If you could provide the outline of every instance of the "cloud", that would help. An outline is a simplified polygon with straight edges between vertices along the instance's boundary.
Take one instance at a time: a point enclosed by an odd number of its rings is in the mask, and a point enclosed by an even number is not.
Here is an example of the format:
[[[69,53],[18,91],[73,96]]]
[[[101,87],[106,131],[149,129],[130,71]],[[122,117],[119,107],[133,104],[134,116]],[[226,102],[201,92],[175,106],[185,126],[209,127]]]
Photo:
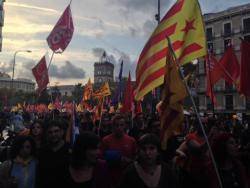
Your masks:
[[[103,54],[105,51],[105,49],[101,48],[93,48],[92,51],[94,56],[98,58],[101,58]]]
[[[134,75],[136,67],[136,62],[131,60],[130,56],[126,53],[124,52],[120,52],[120,57],[118,62],[119,62],[119,66],[117,62],[117,65],[115,71],[115,76],[116,78],[119,73],[120,69],[120,62],[123,61],[123,77],[128,77],[129,72],[129,70],[132,78],[133,79],[135,79],[135,73]]]
[[[0,62],[0,72],[3,72],[7,73],[11,71],[12,71],[13,63],[14,60],[12,60],[8,63]]]
[[[92,51],[94,56],[98,58],[98,60],[99,62],[102,57],[103,57],[104,51],[106,56],[105,59],[109,62],[115,64],[116,64],[117,61],[116,60],[115,56],[112,54],[108,54],[105,49],[101,48],[93,48]]]
[[[143,31],[145,36],[148,37],[151,35],[156,26],[156,21],[152,20],[148,20],[144,22],[143,27]]]
[[[64,79],[81,79],[85,78],[85,74],[86,74],[84,70],[74,65],[69,61],[67,61],[64,63],[66,64],[61,67],[55,66],[56,65],[51,65],[49,72],[50,76],[57,78]]]
[[[127,9],[139,11],[147,11],[147,12],[153,9],[155,8],[153,7],[157,7],[157,1],[153,0],[145,0],[147,1],[143,0],[112,0],[113,3],[118,3],[123,6],[121,7],[126,7]]]
[[[33,6],[31,5],[18,3],[10,2],[7,1],[5,4],[5,5],[10,6],[12,6],[22,8],[32,9],[39,10],[43,12],[46,11],[46,12],[59,13],[59,12],[53,9],[43,7]]]
[[[34,61],[26,61],[28,62],[23,62],[22,65],[21,65],[17,67],[17,71],[14,72],[17,72],[15,78],[28,78],[34,80],[34,77],[32,73],[32,69],[36,64],[36,62]],[[22,66],[21,68],[19,67]]]

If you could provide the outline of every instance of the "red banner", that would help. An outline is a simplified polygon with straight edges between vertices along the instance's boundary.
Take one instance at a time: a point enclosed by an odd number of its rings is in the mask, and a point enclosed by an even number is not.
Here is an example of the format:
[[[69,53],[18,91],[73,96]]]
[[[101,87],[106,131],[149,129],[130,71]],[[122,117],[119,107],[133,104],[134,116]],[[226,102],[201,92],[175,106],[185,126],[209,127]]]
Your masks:
[[[72,16],[70,6],[69,4],[68,6],[65,10],[60,18],[47,38],[47,40],[48,44],[52,51],[53,51],[56,53],[62,53],[66,48],[70,42],[72,38],[74,30],[74,28]]]
[[[46,63],[46,59],[45,56],[43,56],[39,63],[32,69],[32,72],[35,78],[38,85],[38,91],[39,95],[45,88],[46,90],[47,85],[49,82],[48,71]]]

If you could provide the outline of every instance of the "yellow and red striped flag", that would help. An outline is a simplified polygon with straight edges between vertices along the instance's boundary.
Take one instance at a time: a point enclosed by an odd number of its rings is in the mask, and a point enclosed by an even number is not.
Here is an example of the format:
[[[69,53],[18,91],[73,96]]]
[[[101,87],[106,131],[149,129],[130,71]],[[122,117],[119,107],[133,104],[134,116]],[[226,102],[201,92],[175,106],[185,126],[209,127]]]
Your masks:
[[[91,80],[90,77],[87,83],[84,88],[83,97],[83,101],[91,100],[89,99],[91,98],[93,91],[93,83],[92,85]]]
[[[155,30],[144,47],[141,53],[137,64],[136,73],[136,94],[135,99],[139,100],[146,94],[155,88],[163,84],[165,71],[166,55],[168,50],[166,36],[168,36],[172,42],[173,49],[175,53],[180,64],[184,64],[190,62],[195,59],[206,55],[207,52],[205,35],[203,22],[199,4],[197,0],[178,0],[167,13],[163,18],[160,23]]]
[[[166,68],[165,74],[164,89],[162,93],[162,102],[160,106],[161,132],[161,137],[160,135],[161,141],[162,149],[165,150],[167,146],[167,143],[168,139],[176,133],[180,133],[182,130],[182,126],[184,118],[183,107],[183,101],[187,95],[187,91],[178,71],[177,65],[175,61],[174,60],[171,50],[169,50],[167,58],[167,62],[165,66]]]
[[[105,97],[111,95],[110,86],[109,88],[109,83],[107,82],[105,82],[103,86],[101,86],[98,90],[93,93],[93,96],[96,98]]]

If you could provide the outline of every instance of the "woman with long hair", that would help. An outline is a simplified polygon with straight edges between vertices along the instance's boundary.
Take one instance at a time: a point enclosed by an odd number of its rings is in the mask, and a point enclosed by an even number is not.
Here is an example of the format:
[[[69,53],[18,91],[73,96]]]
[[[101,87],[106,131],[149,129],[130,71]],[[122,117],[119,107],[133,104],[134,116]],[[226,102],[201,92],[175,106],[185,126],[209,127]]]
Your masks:
[[[219,173],[222,183],[223,187],[228,188],[246,188],[248,187],[247,183],[246,174],[245,170],[241,162],[238,158],[238,154],[239,154],[236,142],[232,135],[233,134],[225,133],[220,133],[214,140],[214,141],[212,145],[212,149]],[[216,177],[211,177],[213,181],[209,181],[212,183],[211,188],[219,188],[218,178]],[[210,176],[215,176],[215,172],[213,169],[212,164],[209,172],[208,170]]]
[[[44,125],[42,120],[37,120],[35,121],[34,121],[30,128],[30,135],[34,140],[36,144],[36,148],[39,149],[41,148],[42,144],[44,141],[44,127],[43,127]]]
[[[152,134],[146,134],[141,136],[138,142],[138,151],[137,160],[127,168],[124,174],[122,182],[120,187],[123,188],[133,187],[140,188],[161,188],[165,187],[172,188],[177,188],[177,182],[174,174],[170,167],[161,160],[160,153],[160,140],[156,135]]]
[[[27,136],[20,136],[15,139],[15,140],[11,148],[11,160],[8,160],[3,163],[0,167],[0,187],[7,188],[12,187],[12,188],[16,187],[21,188],[33,188],[35,187],[36,177],[36,173],[37,161],[35,158],[36,148],[34,140],[31,137]]]

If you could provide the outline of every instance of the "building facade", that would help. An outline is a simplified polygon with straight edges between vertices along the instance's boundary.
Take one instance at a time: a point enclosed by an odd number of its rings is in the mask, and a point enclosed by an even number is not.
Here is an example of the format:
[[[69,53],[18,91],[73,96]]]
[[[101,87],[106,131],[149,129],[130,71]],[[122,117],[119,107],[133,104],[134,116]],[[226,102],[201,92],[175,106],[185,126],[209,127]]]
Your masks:
[[[12,89],[10,88],[12,88],[16,90],[16,91],[20,90],[24,92],[34,92],[35,90],[35,83],[28,79],[18,78],[19,79],[14,79],[12,83],[12,81],[9,75],[5,73],[1,73],[0,71],[0,88]]]
[[[51,95],[51,93],[55,92],[59,92],[61,96],[70,96],[68,97],[72,96],[75,89],[75,85],[59,85],[55,86],[52,86],[47,89],[49,90],[47,90],[50,95]]]
[[[242,38],[250,41],[250,4],[234,7],[221,12],[205,14],[204,18],[208,49],[212,50],[217,60],[219,60],[223,55],[228,45],[232,44],[239,62],[240,64],[240,46],[241,42],[240,38]],[[245,112],[250,110],[250,101],[245,98],[238,93],[235,87],[236,86],[228,85],[224,80],[220,80],[214,87],[214,92],[216,97],[217,105],[213,108],[215,108],[215,112],[231,113],[240,112]],[[200,111],[212,111],[211,100],[205,95],[206,91],[206,80],[205,61],[200,61],[202,62],[198,63],[197,74],[199,80],[198,95],[198,102]]]
[[[114,82],[114,65],[108,61],[108,59],[104,57],[105,58],[101,58],[100,62],[96,62],[94,65],[94,84],[96,84],[98,85],[105,82]]]

